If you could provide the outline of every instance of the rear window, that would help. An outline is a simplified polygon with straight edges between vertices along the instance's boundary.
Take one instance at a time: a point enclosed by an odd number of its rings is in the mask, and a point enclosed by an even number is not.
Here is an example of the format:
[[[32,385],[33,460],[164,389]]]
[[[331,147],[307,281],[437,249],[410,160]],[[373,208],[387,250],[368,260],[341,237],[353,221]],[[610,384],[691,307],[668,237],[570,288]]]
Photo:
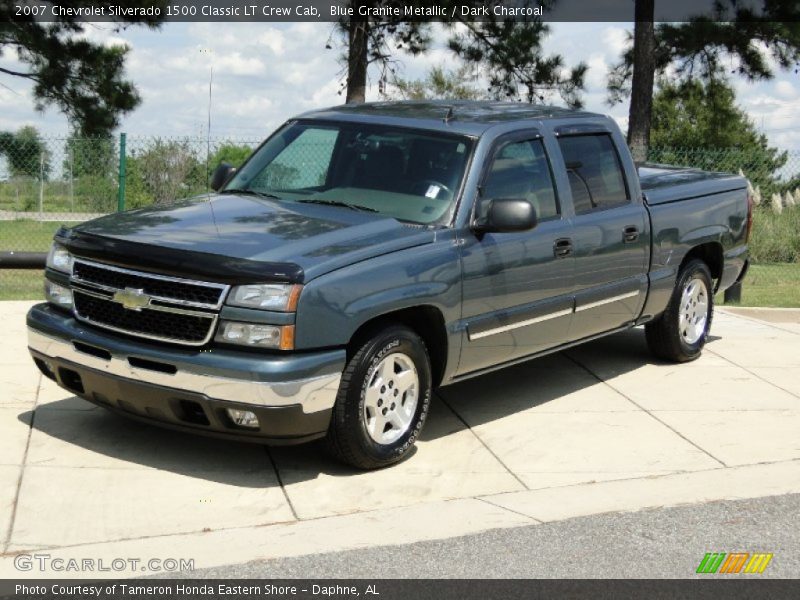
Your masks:
[[[564,160],[572,194],[576,214],[584,214],[594,211],[627,204],[629,199],[621,163],[616,149],[610,136],[605,134],[593,135],[565,136],[558,140]]]

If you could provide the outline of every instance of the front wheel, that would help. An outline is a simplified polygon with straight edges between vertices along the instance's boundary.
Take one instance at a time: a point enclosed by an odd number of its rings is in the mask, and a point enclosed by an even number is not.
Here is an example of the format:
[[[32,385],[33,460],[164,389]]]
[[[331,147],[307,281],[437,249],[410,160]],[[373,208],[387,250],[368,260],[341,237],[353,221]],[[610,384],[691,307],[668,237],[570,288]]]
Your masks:
[[[391,325],[377,331],[360,346],[349,361],[343,374],[325,444],[329,452],[337,459],[358,468],[371,469],[387,466],[400,460],[408,454],[419,435],[429,411],[432,385],[430,361],[424,342],[409,328],[398,325]]]
[[[713,315],[714,304],[712,280],[708,267],[703,261],[695,259],[687,263],[679,273],[672,295],[666,310],[660,317],[645,326],[646,340],[651,351],[659,358],[677,362],[687,362],[699,357],[707,340]]]

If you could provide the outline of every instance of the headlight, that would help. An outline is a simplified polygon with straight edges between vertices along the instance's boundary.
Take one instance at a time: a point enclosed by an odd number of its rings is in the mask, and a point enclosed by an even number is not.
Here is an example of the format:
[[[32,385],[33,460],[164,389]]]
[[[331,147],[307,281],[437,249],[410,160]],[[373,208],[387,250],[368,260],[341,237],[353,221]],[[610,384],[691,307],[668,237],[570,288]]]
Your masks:
[[[281,326],[238,322],[232,321],[221,321],[215,340],[219,342],[254,347],[288,350],[294,349],[294,325]]]
[[[48,302],[57,306],[67,309],[72,309],[73,305],[73,300],[72,291],[67,287],[58,284],[46,279],[44,287],[45,295]]]
[[[226,302],[230,305],[286,312],[295,311],[302,286],[287,284],[249,284],[233,287]]]
[[[51,269],[66,273],[71,275],[73,267],[73,257],[67,250],[65,247],[57,243],[53,243],[48,254],[46,261],[46,266]]]

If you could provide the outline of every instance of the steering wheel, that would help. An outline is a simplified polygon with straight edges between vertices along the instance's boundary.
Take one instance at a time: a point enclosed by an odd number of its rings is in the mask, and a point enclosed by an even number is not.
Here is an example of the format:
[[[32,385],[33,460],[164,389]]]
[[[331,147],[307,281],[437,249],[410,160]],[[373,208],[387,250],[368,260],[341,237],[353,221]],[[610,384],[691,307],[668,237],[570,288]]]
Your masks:
[[[444,184],[436,180],[428,179],[418,181],[413,184],[412,189],[415,193],[434,199],[438,199],[442,191],[449,193],[452,197],[452,190]],[[428,196],[427,191],[434,187],[439,188],[435,196]]]

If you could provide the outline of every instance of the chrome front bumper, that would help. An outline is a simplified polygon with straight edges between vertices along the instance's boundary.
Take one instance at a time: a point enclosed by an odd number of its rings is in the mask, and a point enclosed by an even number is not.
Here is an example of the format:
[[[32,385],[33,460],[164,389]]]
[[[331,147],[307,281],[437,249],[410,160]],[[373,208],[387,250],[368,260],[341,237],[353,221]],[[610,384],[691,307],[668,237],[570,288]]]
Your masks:
[[[130,359],[142,359],[141,355],[119,354],[106,347],[99,347],[90,343],[85,346],[107,352],[111,358],[103,358],[78,350],[74,342],[49,336],[28,327],[28,344],[30,349],[46,358],[61,359],[106,374],[134,381],[200,394],[212,399],[269,407],[301,405],[304,413],[312,413],[333,408],[342,373],[329,374],[293,381],[270,382],[231,378],[190,370],[184,365],[177,366],[174,374],[131,365]]]

